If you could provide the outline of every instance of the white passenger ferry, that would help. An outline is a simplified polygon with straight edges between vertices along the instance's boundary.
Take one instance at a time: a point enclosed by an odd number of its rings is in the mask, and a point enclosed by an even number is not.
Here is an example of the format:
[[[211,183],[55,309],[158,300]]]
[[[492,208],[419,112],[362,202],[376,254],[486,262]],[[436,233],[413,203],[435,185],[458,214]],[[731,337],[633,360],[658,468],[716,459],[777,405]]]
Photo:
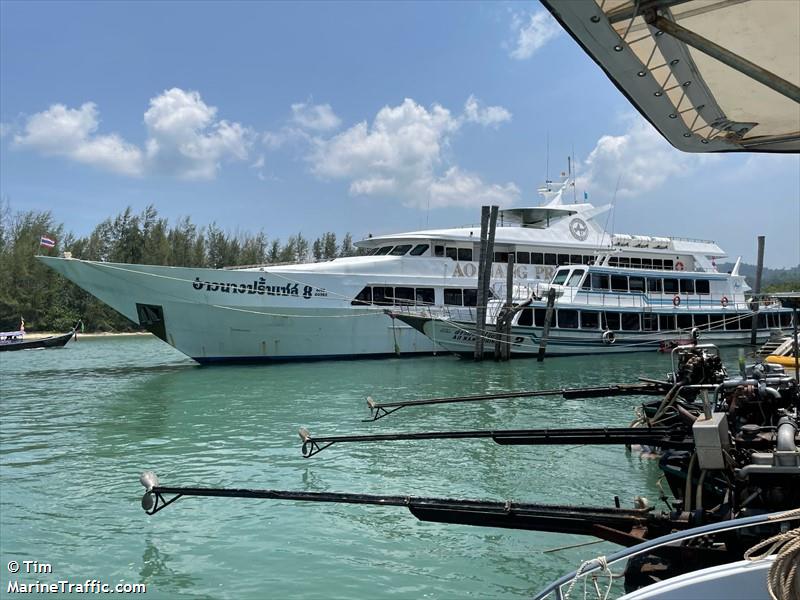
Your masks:
[[[776,301],[764,301],[755,315],[746,293],[751,289],[738,273],[739,261],[730,274],[702,271],[639,269],[616,266],[624,259],[616,256],[600,257],[594,266],[575,265],[559,267],[548,284],[536,287],[527,301],[517,309],[511,321],[510,343],[512,355],[538,355],[545,327],[547,311],[545,295],[552,288],[556,295],[546,342],[546,354],[552,356],[666,349],[698,338],[717,345],[744,345],[750,342],[753,319],[756,318],[757,340],[764,341],[773,332],[791,328],[793,312]],[[474,311],[462,309],[441,312],[435,315],[414,309],[398,311],[395,317],[420,331],[448,351],[470,355],[474,353],[477,331]],[[488,302],[486,340],[494,343],[497,319],[506,301],[495,299]],[[485,347],[487,354],[493,353],[493,344],[487,343]]]
[[[42,261],[105,303],[200,363],[367,357],[434,352],[436,346],[421,333],[384,313],[388,306],[475,307],[480,227],[467,226],[371,237],[357,243],[368,255],[304,264],[227,269],[207,269],[93,262],[69,258],[39,257]],[[514,285],[532,285],[547,281],[560,265],[593,263],[598,254],[617,248],[619,266],[654,271],[678,269],[715,273],[714,261],[726,255],[714,242],[650,236],[611,235],[597,220],[611,205],[596,207],[588,203],[568,203],[569,179],[539,190],[547,201],[542,206],[510,209],[499,211],[491,285],[498,295],[504,293],[508,256],[514,253]]]

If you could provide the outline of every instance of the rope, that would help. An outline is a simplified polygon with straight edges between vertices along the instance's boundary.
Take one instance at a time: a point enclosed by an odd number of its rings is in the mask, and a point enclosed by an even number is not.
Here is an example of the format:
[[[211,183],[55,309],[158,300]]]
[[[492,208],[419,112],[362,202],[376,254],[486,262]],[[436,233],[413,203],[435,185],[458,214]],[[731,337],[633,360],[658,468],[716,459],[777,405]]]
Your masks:
[[[606,600],[609,598],[613,584],[614,578],[621,576],[615,574],[610,570],[609,565],[605,556],[601,556],[594,559],[582,562],[575,574],[563,596],[564,600],[569,600],[570,595],[579,578],[583,577],[584,583],[583,595],[584,599],[588,598],[588,577],[586,576],[590,570],[596,566],[600,568],[600,573],[592,576],[592,580],[596,597],[600,600]],[[608,575],[608,581],[604,593],[600,588],[597,578],[604,575]]]
[[[800,527],[769,538],[757,544],[745,552],[744,556],[746,560],[755,561],[762,560],[774,554],[775,556],[768,573],[767,581],[768,591],[772,600],[785,600],[791,598],[800,598]],[[795,511],[800,518],[800,509],[796,509]]]

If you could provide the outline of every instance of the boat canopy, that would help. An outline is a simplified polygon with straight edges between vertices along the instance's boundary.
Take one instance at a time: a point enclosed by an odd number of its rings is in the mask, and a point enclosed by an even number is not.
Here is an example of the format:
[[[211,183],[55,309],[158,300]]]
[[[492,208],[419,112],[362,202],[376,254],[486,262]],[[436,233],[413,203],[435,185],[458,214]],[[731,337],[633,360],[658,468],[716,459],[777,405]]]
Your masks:
[[[767,152],[800,152],[800,9],[797,1],[710,0],[542,0],[544,5],[636,107],[672,145],[681,150],[691,152],[744,151]]]
[[[504,225],[513,224],[518,224],[523,227],[540,228],[546,228],[550,226],[551,222],[557,219],[576,214],[578,211],[565,208],[537,207],[523,207],[521,208],[512,208],[499,211],[499,218]]]

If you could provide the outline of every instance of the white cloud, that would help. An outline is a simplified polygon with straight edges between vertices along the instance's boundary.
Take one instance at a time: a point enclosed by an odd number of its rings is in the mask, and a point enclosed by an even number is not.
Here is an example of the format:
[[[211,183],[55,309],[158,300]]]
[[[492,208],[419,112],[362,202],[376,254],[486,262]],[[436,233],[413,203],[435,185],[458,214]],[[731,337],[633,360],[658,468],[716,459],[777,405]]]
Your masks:
[[[329,131],[337,128],[341,125],[341,120],[334,112],[332,108],[329,104],[317,105],[313,105],[309,103],[296,103],[291,105],[292,113],[292,119],[296,124],[305,129],[316,131]]]
[[[622,197],[634,197],[659,187],[669,178],[688,175],[701,165],[720,159],[713,155],[683,153],[674,148],[646,121],[637,114],[626,119],[628,129],[621,135],[605,135],[600,138],[584,162],[576,183],[579,189],[597,192],[610,196],[614,193],[619,179],[618,195]]]
[[[35,114],[28,119],[23,132],[14,137],[14,141],[17,146],[37,150],[46,155],[64,156],[73,160],[125,175],[141,175],[143,171],[143,158],[141,150],[134,145],[127,143],[116,134],[104,135],[95,135],[99,125],[97,109],[95,103],[87,102],[78,109],[71,109],[61,104],[54,104],[48,110]]]
[[[484,184],[477,175],[462,171],[457,167],[450,167],[444,175],[431,183],[430,188],[431,205],[436,207],[492,204],[507,205],[519,199],[520,191],[514,183],[510,183],[503,185],[491,184]]]
[[[0,140],[13,132],[13,127],[11,123],[0,122]]]
[[[116,133],[98,135],[99,115],[96,105],[89,101],[76,110],[58,103],[28,118],[23,132],[13,137],[17,147],[33,149],[47,155],[61,156],[105,170],[126,175],[137,176],[156,172],[188,179],[210,179],[216,176],[221,161],[226,158],[244,160],[248,157],[250,131],[240,124],[216,119],[217,108],[206,105],[197,92],[173,88],[150,100],[150,106],[143,116],[148,135],[144,148],[127,142]]]
[[[449,145],[451,136],[461,127],[464,121],[477,120],[479,115],[487,123],[496,123],[502,116],[497,111],[479,110],[476,100],[471,98],[476,118],[454,117],[449,110],[439,105],[426,108],[407,98],[398,106],[381,108],[370,126],[365,120],[328,139],[313,138],[309,159],[314,173],[323,178],[350,180],[350,194],[368,196],[394,196],[400,198],[406,205],[422,207],[428,206],[475,205],[490,201],[505,204],[514,200],[519,192],[514,183],[501,186],[484,184],[478,175],[462,171],[455,167],[445,165],[444,152]]]
[[[173,88],[150,100],[150,108],[145,112],[144,119],[149,135],[146,146],[147,159],[153,170],[188,179],[211,179],[215,177],[221,160],[225,158],[247,160],[250,141],[250,131],[238,123],[232,123],[225,120],[215,121],[217,109],[204,103],[198,92]]]
[[[562,29],[555,19],[545,10],[540,10],[527,15],[527,19],[516,15],[512,22],[512,30],[516,37],[514,47],[509,54],[512,58],[520,60],[528,59],[538,50],[561,33]]]
[[[503,122],[510,121],[512,116],[508,110],[501,106],[495,106],[481,107],[479,101],[471,94],[464,106],[464,118],[468,121],[477,123],[486,126],[492,125],[496,126]]]

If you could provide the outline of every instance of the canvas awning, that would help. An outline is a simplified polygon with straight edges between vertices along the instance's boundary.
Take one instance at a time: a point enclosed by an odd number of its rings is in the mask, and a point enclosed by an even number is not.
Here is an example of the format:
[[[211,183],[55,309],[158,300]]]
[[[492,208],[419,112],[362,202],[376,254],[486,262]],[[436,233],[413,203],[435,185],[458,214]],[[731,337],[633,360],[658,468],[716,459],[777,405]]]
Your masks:
[[[543,4],[648,120],[678,149],[691,152],[739,151],[776,152],[800,152],[800,2],[791,0],[542,0]]]

